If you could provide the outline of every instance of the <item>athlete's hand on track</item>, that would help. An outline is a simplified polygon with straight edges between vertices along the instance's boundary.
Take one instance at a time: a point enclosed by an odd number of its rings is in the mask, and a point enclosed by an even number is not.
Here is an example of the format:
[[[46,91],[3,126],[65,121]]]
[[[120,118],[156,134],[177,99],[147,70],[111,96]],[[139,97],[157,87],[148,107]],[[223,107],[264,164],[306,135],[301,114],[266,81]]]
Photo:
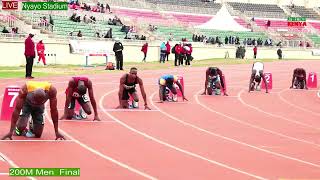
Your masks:
[[[228,96],[229,95],[225,92],[224,91],[224,96]]]
[[[66,118],[66,116],[64,115],[62,116],[61,116],[59,120],[67,119]]]
[[[294,86],[290,86],[290,89],[294,88],[292,87]]]
[[[93,120],[94,121],[101,121],[101,119],[97,116],[95,116]]]
[[[61,134],[58,132],[56,134],[56,140],[65,140],[65,137]]]
[[[4,140],[8,139],[12,140],[12,133],[10,131],[9,133],[2,137],[1,139]]]
[[[147,106],[149,105],[145,105],[145,110],[152,110]]]
[[[183,98],[183,102],[184,100],[188,101],[188,98],[187,100],[184,96]]]
[[[204,92],[200,95],[206,95],[206,92]]]

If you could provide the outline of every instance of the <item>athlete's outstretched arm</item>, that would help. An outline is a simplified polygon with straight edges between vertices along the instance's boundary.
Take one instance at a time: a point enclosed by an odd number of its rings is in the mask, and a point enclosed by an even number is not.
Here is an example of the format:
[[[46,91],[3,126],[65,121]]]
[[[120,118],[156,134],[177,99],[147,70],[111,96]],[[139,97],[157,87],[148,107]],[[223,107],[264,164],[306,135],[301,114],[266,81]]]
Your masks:
[[[55,132],[56,136],[56,140],[59,139],[65,139],[63,135],[59,133],[58,126],[58,117],[57,100],[57,91],[55,87],[51,86],[51,88],[49,90],[50,109],[51,116],[54,127]]]
[[[296,76],[296,68],[293,72],[292,81],[292,83],[290,88],[293,88],[294,80]]]
[[[185,100],[189,101],[185,98],[183,87],[182,89],[182,86],[178,80],[176,83],[181,91],[183,99],[183,101]]]
[[[202,95],[206,95],[207,88],[208,84],[209,74],[209,67],[206,71],[205,84],[204,82],[205,86],[204,91],[202,94]]]
[[[221,85],[225,96],[228,96],[227,91],[226,93],[225,80],[223,77],[223,74],[221,70],[219,68],[217,71],[220,77],[220,85]]]
[[[124,76],[120,78],[119,90],[118,94],[119,98],[119,107],[122,106],[122,101],[121,103],[122,99],[123,93],[125,82],[126,78],[125,80],[125,76]]]
[[[268,92],[268,85],[265,77],[263,72],[260,73],[260,78],[261,76],[265,84],[266,92],[267,94]]]
[[[70,80],[68,84],[66,98],[64,110],[64,114],[59,118],[61,119],[65,119],[67,117],[68,113],[68,107],[71,101],[72,95],[73,90],[72,89],[74,86],[74,81],[72,80]]]
[[[16,105],[12,115],[11,118],[11,124],[9,132],[3,137],[2,136],[2,140],[4,140],[8,138],[11,140],[12,140],[12,136],[16,126],[17,121],[19,117],[19,115],[25,101],[25,100],[27,93],[27,89],[25,85],[24,85],[19,92],[19,94],[16,101]]]
[[[305,89],[308,89],[307,85],[307,81],[306,72],[304,69],[303,73],[304,77],[304,85]]]
[[[137,79],[140,89],[141,93],[145,103],[144,102],[145,109],[149,109],[150,111],[150,109],[147,104],[147,99],[143,83],[142,79],[138,77],[138,79]]]
[[[251,84],[253,83],[253,79],[254,77],[253,72],[250,76],[249,84],[249,88],[248,92],[252,91],[251,90]]]
[[[92,81],[90,80],[88,81],[88,85],[87,89],[88,87],[88,92],[92,107],[93,107],[94,113],[94,119],[92,120],[96,120],[100,121],[100,119],[98,115],[97,107],[96,102],[94,97],[93,88]]]

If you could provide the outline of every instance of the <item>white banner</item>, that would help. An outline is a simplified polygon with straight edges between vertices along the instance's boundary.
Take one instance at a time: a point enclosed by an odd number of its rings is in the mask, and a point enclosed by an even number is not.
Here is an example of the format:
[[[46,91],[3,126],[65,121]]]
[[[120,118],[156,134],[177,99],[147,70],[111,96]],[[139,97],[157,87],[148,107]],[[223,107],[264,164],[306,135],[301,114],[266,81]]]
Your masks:
[[[112,50],[113,47],[109,45],[105,42],[101,41],[86,41],[70,40],[71,49],[71,53],[82,54],[86,55],[91,54],[107,54],[109,57]]]
[[[312,55],[315,56],[320,56],[320,50],[312,50]]]

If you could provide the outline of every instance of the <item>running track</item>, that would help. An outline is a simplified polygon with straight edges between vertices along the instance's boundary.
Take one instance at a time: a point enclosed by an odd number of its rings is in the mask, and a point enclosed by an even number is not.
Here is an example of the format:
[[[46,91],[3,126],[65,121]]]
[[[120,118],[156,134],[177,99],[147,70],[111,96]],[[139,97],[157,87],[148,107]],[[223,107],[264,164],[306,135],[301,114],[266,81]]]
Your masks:
[[[79,167],[81,171],[80,179],[223,179],[229,180],[234,179],[288,179],[310,180],[320,179],[320,98],[316,96],[317,91],[313,89],[306,91],[289,89],[293,69],[303,64],[307,71],[317,71],[320,67],[320,61],[286,61],[265,64],[265,71],[272,72],[273,76],[273,88],[268,95],[264,91],[248,93],[248,81],[251,65],[229,65],[219,67],[225,72],[229,96],[201,96],[204,86],[205,68],[178,68],[169,70],[143,71],[138,72],[139,76],[143,79],[148,98],[148,103],[153,111],[116,111],[112,110],[117,106],[117,92],[119,78],[124,72],[93,75],[89,76],[94,83],[94,92],[102,122],[82,121],[60,121],[59,126],[61,131],[67,137],[68,141],[51,141],[55,138],[49,112],[46,121],[44,133],[41,139],[33,141],[24,138],[14,137],[23,141],[0,141],[0,175],[0,179],[10,179],[7,174],[9,167],[51,167],[55,168],[74,167]],[[158,91],[157,80],[160,75],[165,73],[180,74],[184,76],[186,96],[190,101],[174,103],[158,103]],[[65,99],[64,91],[69,77],[48,78],[58,89],[58,105],[60,117]],[[0,80],[1,95],[7,85],[20,85],[26,80],[22,79],[11,79],[9,80]],[[9,122],[0,121],[0,135],[3,136],[9,130]],[[41,177],[35,177],[30,179],[48,179]],[[140,95],[141,101],[140,105],[144,104]],[[89,121],[94,117],[90,116]]]

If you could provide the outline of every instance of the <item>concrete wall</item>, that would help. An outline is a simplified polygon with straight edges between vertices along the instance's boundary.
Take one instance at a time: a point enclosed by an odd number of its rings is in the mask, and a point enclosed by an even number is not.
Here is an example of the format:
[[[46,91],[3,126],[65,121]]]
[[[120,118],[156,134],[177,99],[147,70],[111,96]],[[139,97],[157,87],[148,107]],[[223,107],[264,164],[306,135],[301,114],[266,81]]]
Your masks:
[[[44,41],[46,48],[46,53],[51,54],[56,54],[56,56],[46,56],[48,64],[76,64],[81,65],[85,64],[85,56],[77,54],[69,54],[69,46],[67,42],[48,42]],[[24,45],[23,41],[16,41],[6,42],[0,41],[0,53],[1,55],[0,66],[16,66],[25,65],[24,49]],[[236,47],[232,46],[222,47],[217,47],[213,45],[204,45],[201,43],[193,43],[193,56],[195,60],[215,58],[223,58],[228,50],[230,58],[235,58]],[[140,62],[143,58],[143,54],[140,50],[143,43],[123,42],[124,48],[124,62]],[[285,59],[320,59],[320,56],[312,56],[312,50],[296,49],[285,49],[284,47],[283,52]],[[269,59],[277,59],[277,53],[276,55],[277,48],[258,48],[258,58]],[[149,47],[147,57],[147,61],[159,61],[159,48],[160,42],[149,44]],[[105,63],[105,57],[89,57],[89,63]],[[251,58],[253,57],[253,52],[252,47],[246,47],[246,57]],[[112,48],[114,42],[105,42],[106,47],[110,47],[111,52]],[[110,56],[109,60],[114,62],[114,56]],[[174,59],[174,55],[170,55],[170,60]],[[172,47],[175,43],[171,43]],[[35,64],[37,60],[37,56],[35,62]]]

